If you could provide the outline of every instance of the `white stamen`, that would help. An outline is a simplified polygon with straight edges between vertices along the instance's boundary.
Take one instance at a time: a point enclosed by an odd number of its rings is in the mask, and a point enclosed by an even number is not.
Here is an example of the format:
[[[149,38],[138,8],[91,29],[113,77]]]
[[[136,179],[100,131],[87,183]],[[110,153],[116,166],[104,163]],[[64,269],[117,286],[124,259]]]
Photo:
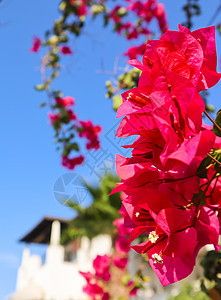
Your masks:
[[[156,233],[156,231],[152,231],[152,233],[151,231],[148,237],[151,243],[156,243],[156,241],[157,241],[159,237]]]
[[[132,94],[131,91],[128,95],[127,100],[130,100],[132,98]]]
[[[135,215],[137,217],[141,214],[138,212],[136,212]]]
[[[154,258],[154,263],[158,263],[163,264],[163,260],[161,256],[162,255],[160,255],[156,253],[152,255],[153,260]]]

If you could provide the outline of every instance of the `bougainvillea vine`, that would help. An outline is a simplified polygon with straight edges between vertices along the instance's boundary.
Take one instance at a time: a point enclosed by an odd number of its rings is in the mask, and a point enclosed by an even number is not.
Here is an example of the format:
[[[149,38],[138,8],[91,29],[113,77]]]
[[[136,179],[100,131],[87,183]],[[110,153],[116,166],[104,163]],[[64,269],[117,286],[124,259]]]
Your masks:
[[[158,40],[151,40],[147,43],[142,63],[136,59],[128,62],[142,71],[138,86],[122,94],[123,104],[118,108],[117,117],[125,116],[122,120],[117,131],[116,135],[121,138],[133,135],[137,136],[132,145],[123,146],[132,149],[132,156],[127,158],[117,155],[116,160],[116,168],[121,181],[113,192],[123,191],[125,195],[123,205],[127,212],[127,223],[131,229],[130,237],[131,247],[139,253],[147,254],[152,268],[164,286],[183,279],[192,272],[198,252],[205,244],[214,244],[215,250],[219,250],[218,240],[220,231],[221,157],[220,118],[218,114],[213,127],[203,123],[202,115],[205,110],[205,105],[199,92],[217,84],[221,76],[216,70],[217,62],[215,40],[215,27],[204,28],[192,32],[179,24],[179,31],[168,31]],[[141,243],[135,243],[143,233],[147,237]]]
[[[86,19],[91,16],[94,19],[98,14],[103,16],[105,25],[112,22],[113,30],[128,40],[137,39],[142,36],[146,39],[147,35],[153,34],[148,27],[153,20],[157,20],[161,33],[165,32],[168,26],[164,6],[156,0],[136,1],[120,1],[115,7],[111,3],[109,8],[106,1],[84,1],[66,0],[61,2],[59,6],[60,16],[54,23],[52,30],[46,32],[44,39],[34,36],[31,51],[36,53],[40,50],[45,51],[41,63],[41,74],[42,80],[41,84],[36,85],[36,90],[41,91],[46,91],[48,98],[48,102],[42,103],[42,106],[48,106],[50,110],[48,114],[50,123],[53,127],[55,132],[55,140],[61,153],[63,166],[73,170],[76,165],[81,165],[84,161],[84,155],[81,153],[76,156],[76,151],[80,152],[79,138],[86,138],[86,150],[99,149],[99,135],[101,130],[101,126],[95,126],[90,120],[86,121],[80,120],[73,110],[74,103],[69,103],[65,100],[73,97],[64,97],[62,91],[52,88],[52,84],[56,78],[60,75],[61,67],[60,62],[64,56],[73,55],[74,51],[69,45],[71,36],[79,36],[82,32]],[[145,39],[141,46],[129,48],[125,53],[128,57],[133,58],[143,54],[145,49]],[[116,107],[120,106],[117,103]]]

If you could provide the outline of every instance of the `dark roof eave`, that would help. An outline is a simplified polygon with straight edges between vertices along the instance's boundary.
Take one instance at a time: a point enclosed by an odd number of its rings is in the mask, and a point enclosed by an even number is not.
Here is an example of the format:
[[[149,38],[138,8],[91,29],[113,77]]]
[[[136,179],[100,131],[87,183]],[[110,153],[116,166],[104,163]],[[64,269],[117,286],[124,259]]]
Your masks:
[[[45,244],[49,244],[50,240],[51,228],[53,221],[58,220],[61,224],[61,231],[68,226],[66,225],[71,221],[67,219],[58,218],[47,216],[46,216],[29,232],[18,241],[21,242],[30,243]]]

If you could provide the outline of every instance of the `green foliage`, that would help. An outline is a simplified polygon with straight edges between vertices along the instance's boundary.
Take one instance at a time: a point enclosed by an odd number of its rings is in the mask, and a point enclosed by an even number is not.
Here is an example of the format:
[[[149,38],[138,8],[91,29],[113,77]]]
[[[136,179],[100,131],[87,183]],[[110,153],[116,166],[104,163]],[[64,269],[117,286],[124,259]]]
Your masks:
[[[114,187],[116,182],[119,181],[118,177],[111,174],[108,174],[103,177],[99,186],[98,187],[94,187],[84,182],[85,187],[87,188],[93,199],[93,203],[88,207],[85,208],[79,205],[75,202],[67,202],[65,201],[63,202],[78,213],[77,217],[71,221],[67,230],[63,232],[61,239],[61,243],[64,244],[74,239],[78,238],[82,236],[86,236],[91,239],[96,236],[100,234],[108,234],[113,235],[114,230],[113,221],[121,216],[117,213],[121,206],[120,193],[108,196]]]
[[[183,9],[186,15],[186,22],[182,24],[190,29],[193,25],[192,18],[195,16],[199,16],[201,13],[201,9],[198,3],[200,1],[198,0],[187,0],[185,6],[184,4]]]
[[[123,276],[122,281],[123,286],[127,286],[132,277],[130,274],[127,274]]]
[[[180,293],[176,296],[172,296],[167,299],[170,300],[209,300],[210,298],[204,292],[200,291],[195,291],[193,287],[192,286],[188,284],[184,284],[182,288]]]
[[[117,110],[122,103],[122,99],[120,95],[121,94],[116,94],[113,98],[113,109],[116,110]]]
[[[205,157],[202,161],[197,169],[197,176],[200,178],[207,178],[208,169],[206,169],[210,164],[212,160],[211,159],[210,157]]]
[[[209,280],[214,282],[215,284],[215,288],[221,295],[221,251],[217,252],[213,250],[208,252],[207,253],[201,262],[201,264],[204,269],[204,276]]]
[[[217,113],[216,120],[215,118],[215,122],[221,129],[221,108]],[[218,136],[221,137],[221,132],[214,124],[213,129],[214,133]]]
[[[107,81],[106,84],[106,89],[107,91],[106,96],[107,98],[111,98],[113,102],[113,109],[116,110],[118,109],[122,102],[122,99],[120,94],[129,89],[131,89],[138,86],[139,76],[140,78],[141,71],[136,69],[132,69],[130,70],[125,72],[117,77],[117,84],[114,85],[111,81]]]

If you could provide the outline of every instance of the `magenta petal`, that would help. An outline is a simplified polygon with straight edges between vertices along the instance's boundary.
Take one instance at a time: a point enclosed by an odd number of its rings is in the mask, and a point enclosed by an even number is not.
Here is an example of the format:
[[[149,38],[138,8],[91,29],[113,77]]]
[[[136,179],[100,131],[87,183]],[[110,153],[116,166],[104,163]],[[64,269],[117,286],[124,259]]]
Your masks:
[[[180,24],[178,24],[178,27],[179,31],[189,33],[191,33],[191,31],[186,27]]]
[[[132,65],[132,66],[137,68],[142,71],[146,72],[147,70],[147,69],[140,61],[136,59],[133,59],[126,62],[131,65]]]
[[[219,220],[217,216],[214,211],[207,207],[202,207],[201,210],[199,218],[195,225],[195,227],[197,231],[197,237],[198,243],[194,253],[195,257],[197,255],[199,250],[205,245],[209,244],[213,244],[216,250],[219,250],[219,246],[218,244],[220,227]]]
[[[164,231],[167,235],[169,235],[179,230],[182,230],[192,224],[194,215],[193,215],[192,211],[188,210],[183,210],[176,208],[171,207],[171,208],[162,209],[159,213],[157,217],[156,222]]]
[[[166,249],[166,254],[162,256],[163,260],[162,264],[158,263],[154,263],[154,258],[153,260],[152,255],[156,253],[159,254],[165,246],[165,242],[161,242],[149,250],[148,255],[150,262],[151,266],[158,277],[163,286],[176,282],[188,276],[192,272],[195,262],[193,255],[194,250],[197,243],[197,234],[195,228],[188,228],[187,230],[174,234],[173,240],[169,246],[168,251]]]
[[[134,228],[131,233],[130,236],[129,241],[130,243],[136,239],[138,237],[145,232],[148,234],[152,231],[156,229],[154,227],[146,226],[139,226],[135,228]]]
[[[148,241],[135,245],[133,245],[130,247],[136,251],[136,252],[140,253],[144,253],[148,250],[144,251],[142,250],[150,248],[147,246],[151,246],[151,243]]]
[[[120,106],[117,111],[117,118],[119,118],[125,115],[127,115],[135,112],[140,109],[140,107],[135,105],[129,101],[124,101],[126,102],[123,102]]]

